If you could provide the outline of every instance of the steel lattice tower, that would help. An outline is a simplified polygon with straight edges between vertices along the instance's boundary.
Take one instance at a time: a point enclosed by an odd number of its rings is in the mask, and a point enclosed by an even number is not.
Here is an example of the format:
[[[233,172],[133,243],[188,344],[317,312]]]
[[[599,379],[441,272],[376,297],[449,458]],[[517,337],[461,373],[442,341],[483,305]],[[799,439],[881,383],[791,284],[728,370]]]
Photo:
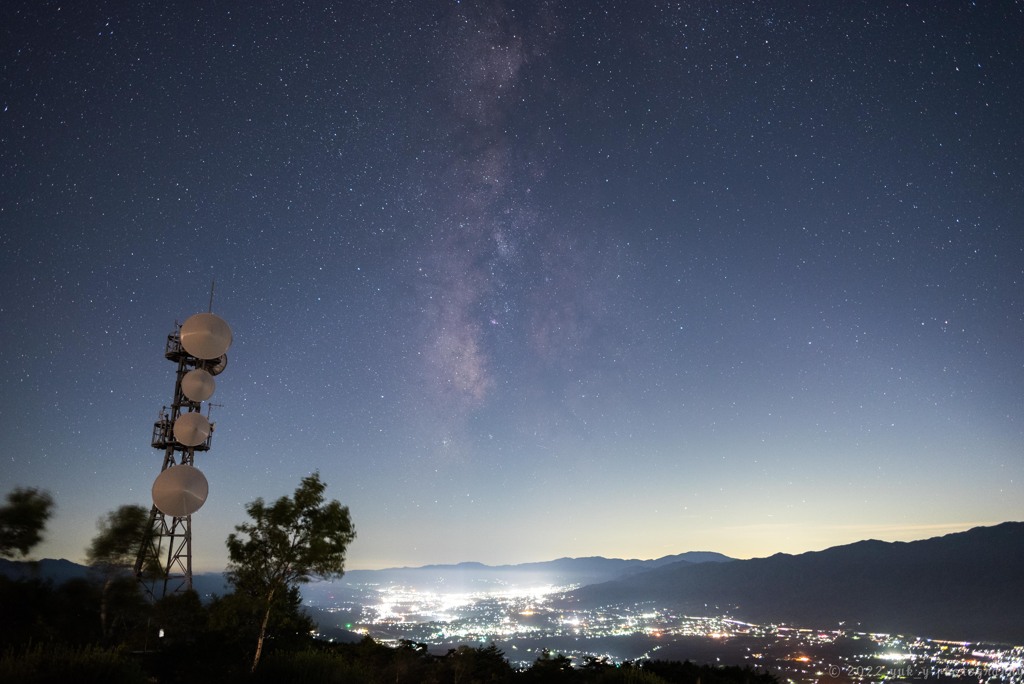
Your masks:
[[[170,407],[164,406],[153,428],[151,445],[164,453],[160,474],[154,484],[154,503],[135,564],[135,574],[149,596],[154,599],[192,589],[192,513],[201,506],[206,496],[206,480],[198,470],[194,470],[195,453],[210,450],[213,426],[201,413],[201,404],[213,391],[212,377],[223,371],[227,363],[227,355],[221,352],[211,360],[194,355],[209,356],[194,345],[182,344],[182,326],[175,324],[175,330],[167,338],[164,357],[177,365],[173,398]],[[188,483],[182,485],[180,477],[169,477],[166,472],[179,466],[189,466],[178,471],[172,475],[184,473],[191,476]],[[211,314],[199,314],[186,321],[185,326],[202,316],[214,318],[227,330],[228,341],[224,348],[230,343],[230,328]],[[196,482],[203,487],[198,499],[191,490]],[[196,376],[206,383],[204,387],[196,389]],[[182,506],[180,498],[188,496],[192,498]],[[192,340],[197,336],[193,325]],[[179,497],[168,500],[168,495]]]

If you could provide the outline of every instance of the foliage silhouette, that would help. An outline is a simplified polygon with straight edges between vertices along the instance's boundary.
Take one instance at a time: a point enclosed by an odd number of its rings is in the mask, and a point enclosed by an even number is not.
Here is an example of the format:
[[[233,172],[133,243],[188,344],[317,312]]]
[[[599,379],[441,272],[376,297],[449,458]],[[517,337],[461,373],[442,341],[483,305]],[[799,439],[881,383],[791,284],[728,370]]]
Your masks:
[[[53,513],[54,503],[50,493],[34,488],[16,488],[7,494],[7,504],[0,508],[0,557],[27,556],[28,552],[42,540],[42,533],[47,522]]]
[[[642,669],[646,672],[655,674],[669,682],[681,684],[777,684],[777,680],[773,675],[763,672],[757,672],[748,667],[699,665],[686,661],[681,663],[677,661],[662,661],[654,660],[643,662]]]
[[[471,682],[475,684],[511,682],[513,675],[513,671],[501,652],[492,641],[490,645],[474,648],[464,645],[448,651],[445,657],[452,672],[454,684],[462,684]]]
[[[555,654],[545,648],[541,656],[537,658],[530,669],[526,672],[529,681],[542,683],[549,682],[559,682],[568,681],[575,674],[571,659],[563,654]]]
[[[139,663],[126,657],[122,651],[104,649],[93,646],[73,647],[63,645],[53,646],[36,645],[18,652],[8,650],[0,655],[0,682],[16,682],[20,684],[54,684],[58,682],[73,682],[77,684],[145,684],[150,681]]]
[[[261,657],[276,599],[301,583],[316,579],[339,578],[344,572],[345,553],[355,534],[348,509],[335,500],[325,503],[324,494],[326,486],[320,479],[318,472],[304,478],[292,497],[282,497],[269,506],[260,498],[248,504],[245,510],[253,521],[238,525],[227,541],[229,556],[228,575],[237,592],[258,599],[262,606],[262,615],[251,669],[255,671]]]
[[[92,567],[108,566],[119,569],[128,569],[134,565],[148,522],[149,511],[140,505],[123,505],[108,513],[97,522],[98,533],[93,539],[87,553],[87,560]]]
[[[268,647],[257,671],[250,673],[246,657],[262,613],[260,600],[238,593],[216,598],[205,606],[195,593],[169,596],[156,603],[147,619],[164,629],[164,637],[137,644],[139,636],[147,631],[140,625],[112,632],[121,644],[115,648],[100,648],[95,628],[82,629],[80,625],[98,620],[99,588],[95,582],[74,579],[56,588],[37,580],[19,581],[1,580],[0,595],[4,608],[15,608],[0,625],[12,618],[29,628],[25,639],[4,641],[5,651],[0,656],[0,682],[158,682],[162,684],[251,684],[300,682],[304,684],[507,684],[539,682],[593,684],[776,684],[775,677],[743,668],[660,661],[616,664],[597,658],[588,658],[576,667],[566,655],[546,652],[524,671],[514,671],[495,644],[474,647],[462,645],[442,655],[432,654],[426,644],[406,641],[392,648],[367,637],[357,643],[337,644],[318,641],[309,636],[310,619],[301,612],[295,587],[283,595],[268,633]],[[27,598],[20,607],[10,602],[19,594]]]
[[[133,567],[149,523],[149,511],[138,505],[123,505],[101,518],[97,523],[98,532],[87,551],[87,559],[90,565],[100,573],[103,579],[100,608],[100,625],[104,639],[111,640],[111,624],[110,608],[111,592],[117,582],[123,585],[129,569]],[[119,595],[122,600],[129,599],[130,593],[121,585]],[[138,592],[137,583],[132,580],[130,584]]]

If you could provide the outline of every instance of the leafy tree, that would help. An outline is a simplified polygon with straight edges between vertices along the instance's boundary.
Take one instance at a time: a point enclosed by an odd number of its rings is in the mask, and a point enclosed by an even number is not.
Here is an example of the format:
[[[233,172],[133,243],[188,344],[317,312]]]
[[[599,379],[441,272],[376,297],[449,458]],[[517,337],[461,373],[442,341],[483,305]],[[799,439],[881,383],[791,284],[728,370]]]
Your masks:
[[[115,581],[124,575],[134,564],[149,523],[149,511],[140,505],[122,505],[99,520],[97,524],[98,532],[87,551],[87,559],[90,565],[101,573],[104,578],[100,609],[100,621],[104,636],[109,636],[109,622],[110,594]]]
[[[162,632],[161,640],[165,648],[181,649],[191,647],[206,634],[209,617],[208,613],[204,608],[197,592],[190,589],[184,592],[166,595],[155,603],[153,614],[154,621]]]
[[[778,680],[772,675],[766,672],[760,672],[753,670],[748,666],[714,666],[707,664],[697,665],[687,660],[683,662],[651,660],[643,663],[642,668],[644,672],[656,675],[667,681],[683,684],[778,684]]]
[[[545,648],[541,655],[525,673],[528,681],[541,682],[557,682],[568,681],[575,674],[571,659],[562,653],[554,654]]]
[[[34,488],[16,488],[7,494],[7,505],[0,507],[0,557],[14,557],[15,552],[23,557],[42,540],[42,532],[53,511],[54,504],[50,493]]]
[[[239,590],[221,597],[214,597],[209,606],[209,617],[208,628],[212,641],[218,645],[218,656],[230,658],[232,663],[243,661],[247,657],[251,660],[253,656],[252,644],[258,641],[266,609],[264,597]],[[276,593],[264,636],[265,643],[264,656],[272,643],[276,650],[300,650],[309,645],[312,640],[310,633],[316,626],[301,607],[302,603],[298,587],[290,587],[285,591]]]
[[[514,672],[502,653],[492,641],[489,645],[473,648],[467,645],[462,645],[455,649],[449,650],[445,658],[452,674],[452,681],[456,684],[497,684],[511,681]]]
[[[100,602],[101,624],[106,620],[102,634],[104,643],[108,645],[119,645],[132,649],[143,649],[148,636],[147,625],[151,623],[153,608],[142,592],[138,580],[130,574],[120,574],[108,585],[104,584],[100,591]]]
[[[87,553],[88,563],[94,567],[110,567],[118,569],[128,569],[133,567],[149,521],[149,510],[139,505],[123,505],[97,521],[98,534],[93,539]]]
[[[252,671],[259,663],[276,598],[300,584],[316,579],[340,578],[344,572],[345,551],[355,536],[348,509],[335,500],[325,504],[324,493],[326,486],[316,472],[302,479],[292,498],[282,497],[269,506],[260,497],[247,505],[245,510],[252,520],[237,526],[227,540],[229,556],[228,578],[237,590],[259,599],[262,604],[262,617]]]

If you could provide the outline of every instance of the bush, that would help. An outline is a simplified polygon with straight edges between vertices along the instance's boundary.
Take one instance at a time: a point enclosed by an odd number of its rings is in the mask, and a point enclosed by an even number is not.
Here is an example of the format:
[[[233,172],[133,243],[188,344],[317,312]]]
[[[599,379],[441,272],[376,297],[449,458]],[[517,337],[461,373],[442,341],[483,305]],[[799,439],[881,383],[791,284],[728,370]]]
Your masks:
[[[275,652],[264,658],[256,672],[246,681],[254,684],[310,684],[367,684],[374,681],[358,663],[352,663],[334,653],[313,650],[298,652]]]
[[[10,648],[0,659],[0,683],[37,684],[64,684],[70,682],[78,684],[145,684],[147,679],[140,666],[120,651],[91,647],[42,646],[36,645],[17,652]]]

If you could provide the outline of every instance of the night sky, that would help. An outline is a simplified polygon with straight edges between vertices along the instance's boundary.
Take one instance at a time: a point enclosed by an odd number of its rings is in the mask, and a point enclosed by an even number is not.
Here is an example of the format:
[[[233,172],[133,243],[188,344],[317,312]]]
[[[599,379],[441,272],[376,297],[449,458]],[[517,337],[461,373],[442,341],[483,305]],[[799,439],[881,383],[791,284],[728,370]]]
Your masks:
[[[235,341],[213,397],[213,448],[195,458],[210,483],[210,500],[193,518],[196,570],[223,568],[226,538],[251,500],[288,494],[314,469],[351,512],[359,536],[349,550],[349,569],[477,560],[497,564],[591,555],[646,558],[699,549],[746,557],[812,550],[866,538],[911,540],[1024,517],[1024,5],[1019,2],[265,2],[13,2],[0,8],[0,487],[39,486],[51,491],[59,508],[34,556],[81,560],[100,516],[124,503],[148,504],[163,454],[150,446],[152,424],[172,398],[175,365],[162,357],[173,324],[210,307],[233,327]]]

